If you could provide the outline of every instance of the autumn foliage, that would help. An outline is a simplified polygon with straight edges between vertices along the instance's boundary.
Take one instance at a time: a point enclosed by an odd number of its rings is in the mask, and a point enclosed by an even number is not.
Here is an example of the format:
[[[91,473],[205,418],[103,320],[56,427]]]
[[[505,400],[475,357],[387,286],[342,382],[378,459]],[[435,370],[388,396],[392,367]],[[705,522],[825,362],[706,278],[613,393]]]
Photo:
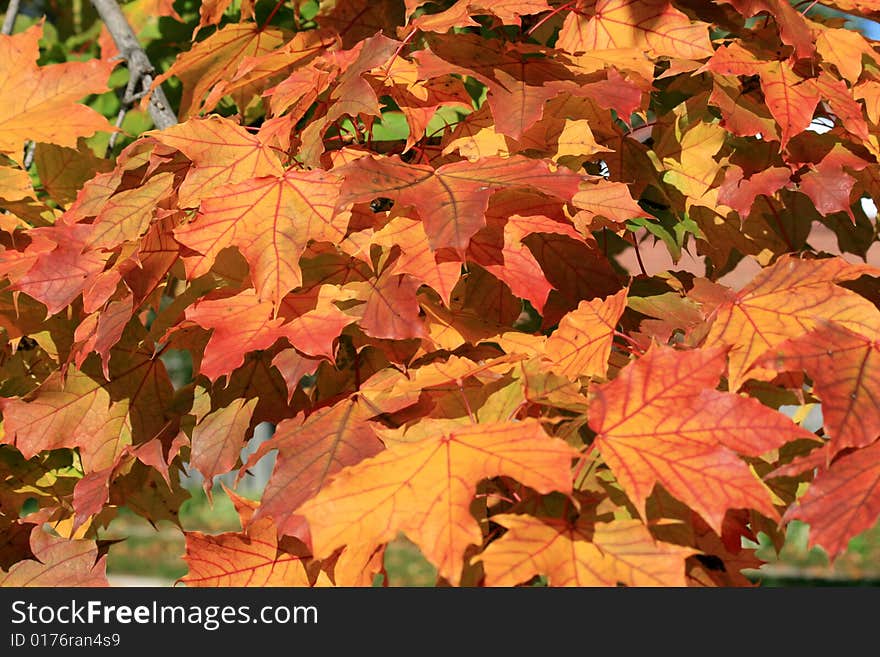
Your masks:
[[[123,72],[112,41],[97,23],[69,61],[45,62],[43,21],[0,39],[0,398],[0,583],[89,586],[106,583],[104,528],[122,506],[154,522],[178,522],[182,472],[247,477],[255,462],[275,452],[275,468],[258,503],[230,491],[242,521],[240,533],[186,532],[187,585],[353,586],[382,581],[384,546],[404,534],[437,569],[440,585],[749,586],[742,570],[762,565],[751,548],[761,532],[781,546],[788,521],[808,521],[811,541],[835,557],[880,514],[880,270],[867,262],[879,230],[861,200],[880,197],[880,49],[837,19],[782,0],[467,0],[209,1],[133,0],[122,5],[145,46],[174,51],[153,82],[172,90],[180,123],[163,131],[123,132],[117,146],[103,158],[114,115],[93,108]],[[660,272],[625,266],[653,241],[667,248],[672,266]],[[866,17],[880,18],[880,2],[839,0],[820,4]],[[242,463],[241,451],[262,421],[276,425],[273,437]],[[192,361],[190,380],[172,383],[164,363],[171,354]],[[835,254],[810,246],[818,228],[837,235]],[[802,420],[818,406],[823,426],[812,432]],[[698,273],[675,266],[685,257],[705,263]],[[158,23],[187,38],[165,41]],[[24,167],[28,143],[36,144],[34,163]]]

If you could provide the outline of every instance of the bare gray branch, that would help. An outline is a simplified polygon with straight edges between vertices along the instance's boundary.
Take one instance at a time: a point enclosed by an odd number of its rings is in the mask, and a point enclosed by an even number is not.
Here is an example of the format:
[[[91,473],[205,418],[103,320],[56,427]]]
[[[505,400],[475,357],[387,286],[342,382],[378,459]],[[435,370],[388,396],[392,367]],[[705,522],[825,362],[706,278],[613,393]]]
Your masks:
[[[11,35],[13,31],[16,18],[19,10],[20,0],[9,0],[9,2],[2,26],[0,29],[0,34],[7,35]]]
[[[136,36],[127,21],[116,0],[91,0],[108,29],[117,47],[127,63],[132,81],[128,86],[123,101],[124,106],[129,105],[141,95],[149,92],[153,83],[154,67],[139,43]],[[148,105],[149,112],[155,126],[161,129],[177,124],[177,119],[161,87],[157,86],[151,93]],[[133,93],[139,83],[141,87],[142,94]]]

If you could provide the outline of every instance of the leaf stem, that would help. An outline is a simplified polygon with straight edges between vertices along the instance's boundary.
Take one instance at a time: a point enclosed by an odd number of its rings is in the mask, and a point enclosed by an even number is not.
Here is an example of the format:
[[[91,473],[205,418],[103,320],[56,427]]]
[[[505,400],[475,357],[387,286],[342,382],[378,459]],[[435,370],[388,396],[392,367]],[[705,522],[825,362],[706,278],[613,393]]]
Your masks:
[[[534,25],[526,34],[527,36],[531,36],[535,31],[545,23],[556,15],[564,11],[573,7],[577,4],[577,0],[573,0],[553,10]]]
[[[395,51],[383,69],[385,77],[388,77],[391,67],[399,56],[403,49],[412,39],[418,30],[418,28],[413,28],[407,35]]]
[[[613,334],[627,342],[630,346],[634,348],[639,355],[642,355],[644,352],[640,344],[631,337],[624,333],[615,329]]]
[[[360,364],[360,358],[359,353],[356,347],[354,347],[354,354],[353,359],[355,382],[355,390],[359,391],[362,383],[361,379]]]
[[[263,31],[269,25],[271,21],[284,3],[286,0],[279,0],[275,6],[261,26],[260,25],[259,31]]]
[[[762,195],[770,211],[774,218],[774,221],[778,229],[781,236],[785,242],[790,252],[795,251],[794,246],[782,222],[778,212],[771,202],[770,198],[765,195]]]
[[[801,13],[802,16],[805,16],[807,12],[811,9],[817,4],[819,0],[813,0]],[[804,3],[800,3],[798,4],[802,4]]]
[[[462,383],[459,379],[457,382],[460,393],[467,413],[470,420],[473,424],[477,424],[477,421],[470,405],[469,401],[466,396],[463,389]]]
[[[632,243],[633,244],[637,260],[641,272],[647,279],[648,275],[643,262],[641,256],[637,238],[635,233],[631,233]]]

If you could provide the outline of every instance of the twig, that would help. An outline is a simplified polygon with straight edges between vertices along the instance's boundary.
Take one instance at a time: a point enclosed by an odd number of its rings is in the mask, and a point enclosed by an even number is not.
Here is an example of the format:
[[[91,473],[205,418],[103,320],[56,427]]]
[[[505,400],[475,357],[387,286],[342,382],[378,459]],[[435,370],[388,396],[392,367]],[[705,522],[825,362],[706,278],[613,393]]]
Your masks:
[[[5,35],[11,35],[13,31],[16,18],[19,10],[20,0],[9,0],[9,2],[2,26],[0,29],[0,34]]]
[[[125,116],[139,95],[134,92],[139,80],[133,73],[131,73],[121,100],[121,106],[116,119],[115,126],[117,129],[121,129]],[[120,132],[113,132],[110,136],[106,150],[105,157],[110,159]]]
[[[155,126],[161,130],[177,124],[177,119],[160,85],[151,90],[155,69],[140,44],[116,1],[117,0],[90,0],[105,24],[122,56],[126,61],[131,76],[123,101],[123,106],[129,105],[139,98],[149,94],[148,110]],[[141,88],[141,92],[134,92],[139,84]]]
[[[644,264],[642,260],[638,243],[638,240],[634,232],[630,233],[636,256],[638,264],[642,274],[646,277],[648,277]]]

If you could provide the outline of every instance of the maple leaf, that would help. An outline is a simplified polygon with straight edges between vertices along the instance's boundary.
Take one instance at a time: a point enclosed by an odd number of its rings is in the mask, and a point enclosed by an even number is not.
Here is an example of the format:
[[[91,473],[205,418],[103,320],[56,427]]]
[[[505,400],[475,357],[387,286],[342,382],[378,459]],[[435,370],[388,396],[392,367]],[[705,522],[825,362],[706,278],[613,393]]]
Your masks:
[[[174,240],[172,231],[177,222],[175,215],[169,215],[154,222],[139,243],[137,252],[129,259],[120,264],[119,273],[134,297],[134,306],[139,306],[162,285],[168,272],[177,261],[180,253],[180,244]]]
[[[811,81],[820,95],[821,99],[826,101],[831,111],[838,119],[847,132],[863,142],[870,142],[869,129],[864,117],[864,107],[853,98],[853,93],[844,81],[836,79],[823,71]]]
[[[300,416],[280,422],[271,439],[261,444],[244,465],[241,472],[245,472],[272,450],[278,451],[273,472],[262,495],[260,507],[253,516],[254,520],[270,516],[277,525],[279,534],[298,535],[304,528],[302,518],[296,514],[296,509],[323,489],[342,468],[353,465],[380,452],[384,448],[371,425],[365,419],[371,415],[355,402],[347,400],[327,409],[322,409],[306,417]]]
[[[196,531],[186,532],[186,548],[184,557],[189,569],[186,575],[179,580],[190,587],[221,586],[257,587],[310,586],[310,581],[301,556],[279,549],[276,530],[270,518],[251,524],[245,532],[229,532],[217,535],[211,535]]]
[[[751,17],[762,12],[767,12],[773,16],[779,29],[781,38],[783,42],[794,47],[796,57],[801,58],[810,57],[816,48],[804,15],[784,0],[720,0],[732,5],[746,17]]]
[[[5,435],[1,442],[15,445],[18,450],[29,457],[45,450],[78,447],[83,469],[88,472],[113,466],[128,445],[144,443],[166,431],[177,433],[173,420],[167,416],[173,394],[173,388],[162,363],[141,340],[143,327],[138,332],[130,322],[120,342],[111,351],[108,382],[104,381],[99,370],[86,361],[82,370],[70,368],[63,374],[56,370],[33,391],[20,399],[2,399]]]
[[[472,161],[491,156],[508,156],[514,153],[527,152],[549,158],[556,162],[563,161],[574,170],[573,162],[586,160],[598,153],[611,152],[611,150],[597,143],[587,119],[571,119],[563,115],[555,115],[553,110],[564,111],[565,106],[550,101],[545,108],[543,117],[522,134],[518,140],[498,132],[488,104],[466,117],[445,140],[444,154],[455,150]]]
[[[843,454],[826,467],[821,467],[803,495],[789,508],[784,517],[783,521],[800,520],[810,524],[809,547],[818,545],[824,548],[832,559],[845,551],[851,538],[873,526],[880,515],[880,442],[876,442],[855,451]]]
[[[281,313],[288,321],[284,325],[284,332],[290,343],[298,350],[306,355],[333,360],[335,351],[335,342],[344,328],[356,320],[354,316],[343,311],[335,304],[336,300],[344,303],[352,297],[350,289],[345,291],[334,285],[321,285],[302,292],[288,295],[282,302]]]
[[[544,361],[547,369],[573,380],[577,380],[581,376],[604,378],[607,374],[608,362],[611,352],[612,343],[617,324],[626,307],[627,290],[623,289],[615,295],[604,300],[597,299],[581,302],[577,309],[565,315],[560,322],[558,327],[550,336],[544,348]]]
[[[417,219],[400,216],[391,220],[379,230],[372,234],[371,243],[380,245],[390,249],[396,245],[401,253],[391,266],[391,274],[408,274],[436,291],[449,307],[453,290],[461,275],[462,261],[451,249],[435,251],[431,249],[423,223]]]
[[[555,50],[552,57],[546,49],[525,44],[503,44],[468,34],[457,34],[452,37],[448,35],[433,35],[428,38],[429,49],[415,52],[412,57],[418,64],[419,76],[429,78],[454,73],[471,76],[488,87],[487,101],[494,117],[496,130],[517,140],[542,117],[545,102],[564,92],[577,90],[578,86],[573,80],[574,74],[565,64],[562,54]]]
[[[815,109],[820,100],[820,96],[814,84],[802,78],[793,72],[785,62],[771,62],[762,67],[760,75],[762,88],[768,109],[781,128],[781,145],[784,149],[791,138],[807,129],[811,123]]]
[[[180,207],[197,207],[202,197],[221,185],[238,183],[258,176],[281,176],[283,172],[277,157],[267,145],[230,120],[215,115],[205,119],[193,119],[152,134],[152,138],[160,143],[179,150],[194,164],[178,190]]]
[[[231,76],[245,57],[256,57],[273,51],[284,43],[285,35],[283,31],[270,27],[262,27],[255,23],[233,23],[225,25],[204,40],[197,43],[187,52],[178,55],[173,65],[153,81],[154,88],[173,76],[179,78],[183,85],[183,93],[180,104],[179,117],[183,120],[191,118],[199,109],[205,95],[219,82]]]
[[[540,13],[552,9],[545,0],[460,0],[451,7],[445,11],[434,14],[423,14],[411,22],[412,27],[425,31],[445,32],[454,27],[462,27],[479,24],[470,17],[474,15],[486,15],[490,14],[495,17],[503,24],[521,25],[521,17]]]
[[[621,289],[620,280],[608,261],[600,251],[567,235],[543,233],[527,236],[522,242],[532,251],[549,283],[553,286],[544,309],[542,326],[551,327],[560,321],[564,314],[578,307],[581,301],[616,293]]]
[[[74,521],[72,527],[74,532],[88,522],[90,518],[98,514],[109,500],[109,489],[114,470],[113,466],[85,474],[77,483],[74,489],[72,505],[74,510]]]
[[[77,142],[75,149],[49,144],[37,144],[34,160],[42,185],[53,199],[62,205],[66,205],[75,200],[78,192],[88,180],[98,173],[106,172],[112,170],[112,163],[108,160],[97,157],[81,137]]]
[[[655,148],[665,170],[663,180],[681,191],[686,197],[686,208],[690,211],[693,205],[701,205],[715,209],[717,205],[717,188],[713,184],[721,165],[713,159],[726,140],[727,132],[717,123],[709,123],[699,122],[689,128],[671,147],[674,152],[667,154],[666,143],[658,144]],[[686,117],[680,115],[678,120],[681,124]]]
[[[6,199],[12,201],[35,197],[35,193],[29,176],[26,171],[16,168],[4,166],[0,168],[0,198]]]
[[[357,554],[369,554],[378,546],[389,541],[401,531],[417,544],[425,555],[450,582],[457,583],[464,563],[464,552],[468,545],[481,543],[482,537],[478,524],[469,511],[477,483],[483,479],[501,475],[512,477],[542,493],[571,491],[570,465],[573,452],[563,441],[548,437],[535,420],[516,423],[486,424],[466,428],[413,443],[396,445],[356,465],[341,470],[329,485],[296,510],[308,520],[315,558],[325,558],[344,545]]]
[[[265,176],[218,188],[202,198],[199,214],[195,220],[174,230],[175,239],[204,257],[189,260],[188,276],[192,278],[203,275],[211,269],[219,252],[231,245],[237,246],[250,265],[251,277],[260,300],[271,301],[276,309],[285,295],[302,284],[302,276],[298,261],[311,240],[339,243],[344,236],[349,218],[343,213],[337,214],[334,209],[341,184],[334,175],[319,171],[305,172],[290,170],[280,177]]]
[[[722,117],[721,125],[731,133],[738,136],[764,136],[768,139],[779,139],[779,127],[767,108],[763,98],[759,98],[757,92],[748,92],[736,77],[716,75],[709,101],[713,105],[720,109]],[[723,50],[719,49],[716,54]]]
[[[572,204],[579,209],[590,219],[596,216],[603,217],[612,221],[622,223],[629,220],[645,216],[645,212],[636,203],[627,185],[623,183],[601,179],[591,182],[582,184],[578,192],[572,199]]]
[[[833,322],[817,321],[817,328],[804,335],[778,344],[757,361],[756,365],[783,371],[804,370],[813,380],[815,394],[822,400],[823,422],[830,439],[830,457],[848,447],[864,447],[874,442],[880,434],[880,402],[875,395],[880,386],[880,312],[873,308],[858,333]]]
[[[305,66],[328,47],[335,44],[335,40],[325,33],[312,30],[298,33],[282,47],[263,54],[244,57],[235,73],[218,81],[204,100],[201,112],[208,112],[214,109],[226,96],[230,96],[242,111],[246,111],[251,101],[260,96],[267,87],[285,77],[292,69],[296,70]]]
[[[287,387],[287,401],[290,402],[304,376],[314,375],[321,362],[317,359],[305,358],[293,348],[279,351],[272,360],[272,365],[281,375]]]
[[[417,280],[405,274],[396,275],[387,270],[376,279],[361,283],[348,284],[350,289],[358,289],[362,292],[359,296],[365,300],[359,325],[366,334],[376,338],[405,340],[424,336],[424,329],[420,314],[419,302],[416,294],[419,284]]]
[[[159,204],[172,193],[173,175],[169,173],[161,173],[151,178],[142,185],[133,189],[122,191],[110,197],[98,213],[91,225],[92,229],[85,246],[90,249],[112,249],[124,242],[136,240],[147,230]]]
[[[787,167],[773,167],[754,173],[748,178],[743,178],[743,169],[733,164],[725,173],[725,180],[719,188],[717,200],[720,204],[732,207],[744,220],[749,217],[756,198],[761,194],[772,198],[777,191],[790,182],[791,172]]]
[[[105,587],[109,585],[106,578],[106,555],[99,556],[99,550],[95,541],[71,539],[55,536],[43,530],[41,526],[35,525],[30,533],[30,548],[36,560],[22,560],[12,565],[6,573],[0,573],[0,586],[9,587]]]
[[[625,368],[615,380],[591,388],[589,424],[597,433],[595,445],[644,518],[645,502],[657,483],[700,514],[719,534],[727,509],[752,508],[772,518],[778,517],[768,490],[737,454],[758,456],[791,440],[813,435],[796,425],[787,417],[762,405],[756,400],[715,390],[724,368],[726,349],[678,351],[671,348],[653,346],[647,354]]]
[[[435,250],[446,247],[461,251],[465,250],[471,238],[485,223],[485,215],[490,197],[498,190],[513,188],[532,188],[569,202],[576,193],[582,176],[563,170],[553,171],[547,163],[521,157],[487,158],[473,163],[464,161],[444,165],[436,170],[428,166],[407,164],[397,157],[383,158],[365,157],[333,170],[344,179],[339,199],[339,208],[352,203],[370,201],[377,197],[387,197],[398,203],[415,207],[423,221],[431,248]]]
[[[79,369],[91,351],[95,351],[100,355],[102,363],[102,370],[105,379],[109,379],[109,366],[110,352],[113,346],[119,342],[133,313],[132,298],[129,294],[125,299],[111,302],[102,312],[97,312],[90,315],[78,326],[74,334],[74,341],[80,344],[74,352],[74,363]]]
[[[806,79],[795,73],[787,63],[782,61],[763,61],[737,43],[717,49],[705,68],[726,75],[758,75],[766,106],[779,127],[781,147],[785,148],[791,138],[805,131],[811,123],[815,110],[821,99],[820,91],[813,79]],[[736,108],[737,101],[725,103],[730,111],[742,111],[747,108]],[[760,120],[756,124],[752,117],[754,128],[760,128]],[[756,134],[751,130],[745,129],[743,134]],[[715,94],[716,101],[722,97]],[[729,115],[728,119],[737,120]]]
[[[38,66],[39,42],[43,34],[42,23],[13,36],[0,35],[0,96],[4,100],[0,106],[0,153],[12,155],[15,160],[21,156],[23,143],[28,140],[75,148],[78,137],[91,135],[98,131],[113,131],[113,128],[103,116],[93,109],[77,102],[87,95],[108,91],[107,82],[115,63],[95,60]]]
[[[174,389],[165,366],[150,341],[145,338],[145,331],[138,320],[134,319],[126,327],[121,339],[111,350],[107,388],[114,402],[125,401],[128,405],[128,416],[125,421],[125,428],[131,435],[132,443],[140,445],[167,432],[172,436],[177,433],[177,418],[170,412],[174,395]],[[86,368],[91,377],[97,378],[92,369]]]
[[[830,171],[819,165],[816,170],[808,172],[801,177],[799,190],[809,197],[819,213],[826,216],[838,212],[844,212],[849,215],[854,224],[855,218],[852,212],[850,198],[856,180],[840,168]]]
[[[545,277],[539,264],[532,253],[522,242],[523,237],[534,232],[541,232],[542,228],[554,229],[559,225],[559,232],[563,231],[562,225],[552,221],[545,221],[543,217],[519,217],[515,215],[506,221],[496,214],[489,214],[487,218],[487,225],[472,237],[467,254],[469,259],[481,265],[489,272],[508,285],[513,294],[528,300],[541,314],[552,287]]]
[[[400,0],[329,0],[321,3],[316,20],[321,27],[329,28],[341,38],[343,47],[348,49],[380,32],[394,36],[397,26],[405,24],[404,8]]]
[[[3,399],[4,443],[13,444],[28,459],[41,451],[66,447],[80,447],[85,467],[90,469],[93,462],[101,468],[113,463],[122,447],[131,440],[123,436],[123,423],[128,411],[128,403],[111,404],[110,395],[102,383],[77,370],[69,370],[66,377],[54,372],[31,396],[30,401]]]
[[[842,77],[854,85],[858,83],[863,69],[863,57],[867,56],[876,62],[880,62],[880,58],[868,42],[859,32],[847,29],[829,28],[823,28],[815,41],[815,46],[822,59],[836,66]]]
[[[317,81],[322,86],[335,82],[329,94],[327,110],[323,117],[313,122],[301,132],[302,145],[300,152],[303,161],[310,166],[319,166],[321,153],[326,149],[323,138],[326,131],[333,123],[344,117],[377,116],[381,115],[381,105],[376,90],[366,74],[377,68],[383,78],[387,77],[389,64],[401,46],[399,42],[379,34],[359,43],[350,51],[336,54],[330,60],[333,71],[327,76],[319,69],[319,75],[298,76],[292,90],[299,92],[303,83],[307,87],[314,87]],[[308,104],[297,103],[298,110],[304,111],[308,109]],[[306,101],[312,101],[312,92],[307,92]]]
[[[237,371],[237,375],[225,380],[214,382],[210,389],[209,394],[213,409],[225,408],[237,399],[257,399],[246,435],[251,434],[256,426],[262,421],[277,423],[293,414],[288,405],[288,390],[283,376],[272,364],[279,352],[270,350],[253,353]]]
[[[864,318],[873,316],[877,309],[866,299],[834,283],[858,278],[862,274],[878,276],[877,269],[863,265],[852,265],[838,258],[815,260],[803,260],[785,254],[773,265],[763,270],[745,287],[716,309],[705,346],[726,345],[731,346],[728,380],[729,389],[736,392],[744,383],[747,371],[764,352],[788,339],[804,334],[814,328],[820,320],[833,321],[859,332],[866,324]],[[760,374],[753,370],[752,375]]]
[[[193,35],[193,39],[197,35],[198,31],[207,26],[215,25],[220,22],[222,17],[230,5],[232,0],[205,0],[200,3],[199,12],[200,20]],[[244,0],[241,4],[241,10],[240,12],[242,20],[249,18],[253,19],[254,15],[254,6],[255,0]]]
[[[230,374],[245,361],[245,353],[269,347],[286,334],[281,327],[284,322],[283,318],[273,318],[273,308],[271,302],[260,302],[252,288],[235,295],[222,298],[204,298],[186,309],[186,318],[204,328],[213,331],[205,348],[199,371],[213,381],[221,376]]]
[[[385,81],[386,85],[393,83],[388,91],[404,115],[409,131],[404,150],[408,150],[424,137],[428,126],[439,110],[455,108],[467,112],[472,111],[472,100],[463,82],[459,79],[451,75],[436,77],[423,82],[417,79],[417,68],[415,64],[399,57],[392,62]]]
[[[557,519],[504,514],[491,517],[493,521],[507,528],[507,532],[479,555],[486,573],[486,586],[512,586],[526,582],[536,575],[547,575],[549,586],[667,586],[686,587],[684,560],[697,551],[656,541],[640,520],[620,520],[606,524],[579,523],[572,525]]]
[[[711,56],[713,52],[707,24],[693,21],[666,0],[596,0],[592,16],[578,12],[569,13],[561,30],[557,47],[572,53],[596,50],[632,48],[649,52],[653,56],[669,56],[690,59],[699,59]]]
[[[6,250],[0,263],[0,273],[9,274],[13,289],[22,291],[45,305],[48,316],[58,313],[80,295],[83,291],[97,280],[104,268],[110,254],[93,251],[84,252],[92,227],[87,225],[58,225],[36,228],[31,230],[32,240],[23,252]]]
[[[257,401],[256,397],[248,400],[240,398],[227,405],[204,416],[192,430],[190,464],[204,476],[203,484],[207,492],[212,488],[214,476],[228,472],[234,467],[246,439],[246,435]]]

